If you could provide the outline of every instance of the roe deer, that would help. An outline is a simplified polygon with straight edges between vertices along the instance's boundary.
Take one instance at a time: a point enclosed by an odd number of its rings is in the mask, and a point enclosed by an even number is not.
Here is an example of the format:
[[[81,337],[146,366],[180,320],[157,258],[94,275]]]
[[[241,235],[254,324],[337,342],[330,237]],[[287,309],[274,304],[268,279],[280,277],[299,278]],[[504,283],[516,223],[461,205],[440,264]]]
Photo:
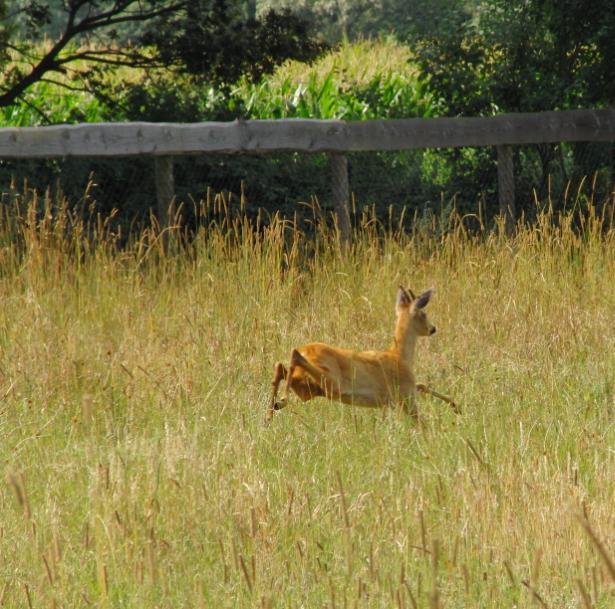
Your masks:
[[[417,417],[416,392],[428,393],[450,404],[456,413],[460,411],[452,399],[416,382],[413,371],[417,337],[433,335],[437,329],[428,320],[424,310],[432,297],[433,289],[429,289],[417,297],[411,291],[400,286],[397,295],[394,341],[389,349],[382,351],[354,351],[335,347],[321,343],[311,343],[292,350],[288,369],[280,362],[276,363],[272,382],[273,392],[266,420],[271,419],[275,410],[279,410],[287,405],[290,389],[303,401],[320,396],[352,405],[371,407],[382,407],[399,404],[403,411]],[[278,388],[284,378],[286,383],[282,400],[277,400]]]

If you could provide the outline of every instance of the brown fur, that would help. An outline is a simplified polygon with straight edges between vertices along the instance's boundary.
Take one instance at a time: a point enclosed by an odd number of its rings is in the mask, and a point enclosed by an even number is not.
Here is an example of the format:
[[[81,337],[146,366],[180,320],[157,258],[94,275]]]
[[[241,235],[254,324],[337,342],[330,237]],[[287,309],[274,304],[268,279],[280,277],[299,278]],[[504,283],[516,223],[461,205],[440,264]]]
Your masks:
[[[417,416],[416,391],[429,393],[449,403],[457,413],[458,408],[452,399],[436,392],[421,384],[417,384],[413,372],[417,337],[433,334],[436,329],[429,321],[424,310],[434,291],[428,290],[416,298],[411,291],[400,286],[397,297],[394,341],[389,349],[381,351],[354,351],[335,347],[322,343],[310,343],[292,350],[288,369],[280,362],[276,363],[272,383],[273,391],[267,417],[271,419],[275,410],[286,407],[291,389],[303,402],[319,396],[352,405],[370,407],[383,407],[397,404],[406,412]],[[283,397],[278,402],[277,393],[282,380],[286,381]]]

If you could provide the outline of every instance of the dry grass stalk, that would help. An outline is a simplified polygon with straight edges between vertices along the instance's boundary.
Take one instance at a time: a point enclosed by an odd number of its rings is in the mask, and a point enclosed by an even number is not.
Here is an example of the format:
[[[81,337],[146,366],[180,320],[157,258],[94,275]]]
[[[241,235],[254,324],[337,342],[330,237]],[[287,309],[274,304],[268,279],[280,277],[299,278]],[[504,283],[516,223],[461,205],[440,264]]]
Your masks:
[[[600,556],[607,568],[607,571],[612,582],[615,583],[615,564],[608,553],[602,542],[595,533],[585,516],[578,516],[577,518],[597,550]]]

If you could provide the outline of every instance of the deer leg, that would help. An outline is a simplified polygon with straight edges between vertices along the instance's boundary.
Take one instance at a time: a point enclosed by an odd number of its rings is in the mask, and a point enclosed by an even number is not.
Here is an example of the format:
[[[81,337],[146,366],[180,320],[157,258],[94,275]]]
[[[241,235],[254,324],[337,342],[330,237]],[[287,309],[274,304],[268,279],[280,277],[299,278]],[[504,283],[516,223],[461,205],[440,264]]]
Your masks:
[[[292,353],[291,351],[290,363],[286,380],[283,398],[282,397],[280,408],[284,407],[288,401],[289,393],[292,388],[293,382],[293,374],[298,366],[301,366],[305,360],[297,350],[293,349]]]
[[[459,414],[461,412],[459,406],[449,397],[445,395],[439,393],[425,385],[416,383],[416,390],[422,393],[426,393],[438,398],[448,403],[452,408],[455,412]]]
[[[315,397],[328,395],[323,385],[325,381],[325,376],[318,368],[313,365],[295,349],[291,352],[290,364],[287,370],[279,361],[275,367],[272,382],[272,395],[266,418],[266,424],[271,420],[275,411],[283,409],[288,403],[291,389],[302,401],[307,401]],[[277,400],[277,392],[282,379],[286,380],[282,397]],[[308,375],[296,373],[299,369],[304,370]]]
[[[417,403],[416,398],[416,394],[414,391],[401,402],[401,408],[404,414],[411,416],[418,424],[419,422],[419,416]]]
[[[306,359],[299,351],[293,349],[290,360],[283,397],[279,404],[280,408],[286,405],[291,389],[302,401],[307,401],[315,397],[328,395],[325,389],[326,378],[323,372]],[[306,374],[294,374],[299,369],[308,373]]]
[[[289,393],[292,388],[293,382],[293,374],[296,368],[304,358],[294,349],[291,354],[291,360],[288,370],[280,361],[275,365],[274,372],[274,376],[272,380],[272,396],[266,419],[267,422],[271,420],[275,411],[283,409],[288,403]],[[286,380],[284,391],[280,400],[277,400],[277,392],[282,379]]]
[[[273,416],[274,411],[280,409],[280,404],[277,400],[277,394],[279,386],[282,380],[288,378],[288,372],[281,362],[276,362],[274,369],[274,375],[272,381],[272,395],[269,408],[268,408],[266,420],[269,421]]]

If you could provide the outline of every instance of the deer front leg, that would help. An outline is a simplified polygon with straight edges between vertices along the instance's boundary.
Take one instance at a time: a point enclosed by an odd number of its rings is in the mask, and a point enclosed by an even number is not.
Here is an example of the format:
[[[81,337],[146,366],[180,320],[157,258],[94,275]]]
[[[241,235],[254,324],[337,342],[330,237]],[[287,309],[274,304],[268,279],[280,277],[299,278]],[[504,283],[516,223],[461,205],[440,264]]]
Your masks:
[[[410,416],[414,419],[417,424],[419,423],[419,419],[418,406],[416,398],[416,390],[411,390],[409,394],[401,402],[401,408],[403,413]]]
[[[459,406],[449,397],[445,395],[439,393],[431,389],[427,386],[423,384],[416,384],[416,390],[422,393],[426,393],[438,398],[448,403],[457,414],[461,413]]]

